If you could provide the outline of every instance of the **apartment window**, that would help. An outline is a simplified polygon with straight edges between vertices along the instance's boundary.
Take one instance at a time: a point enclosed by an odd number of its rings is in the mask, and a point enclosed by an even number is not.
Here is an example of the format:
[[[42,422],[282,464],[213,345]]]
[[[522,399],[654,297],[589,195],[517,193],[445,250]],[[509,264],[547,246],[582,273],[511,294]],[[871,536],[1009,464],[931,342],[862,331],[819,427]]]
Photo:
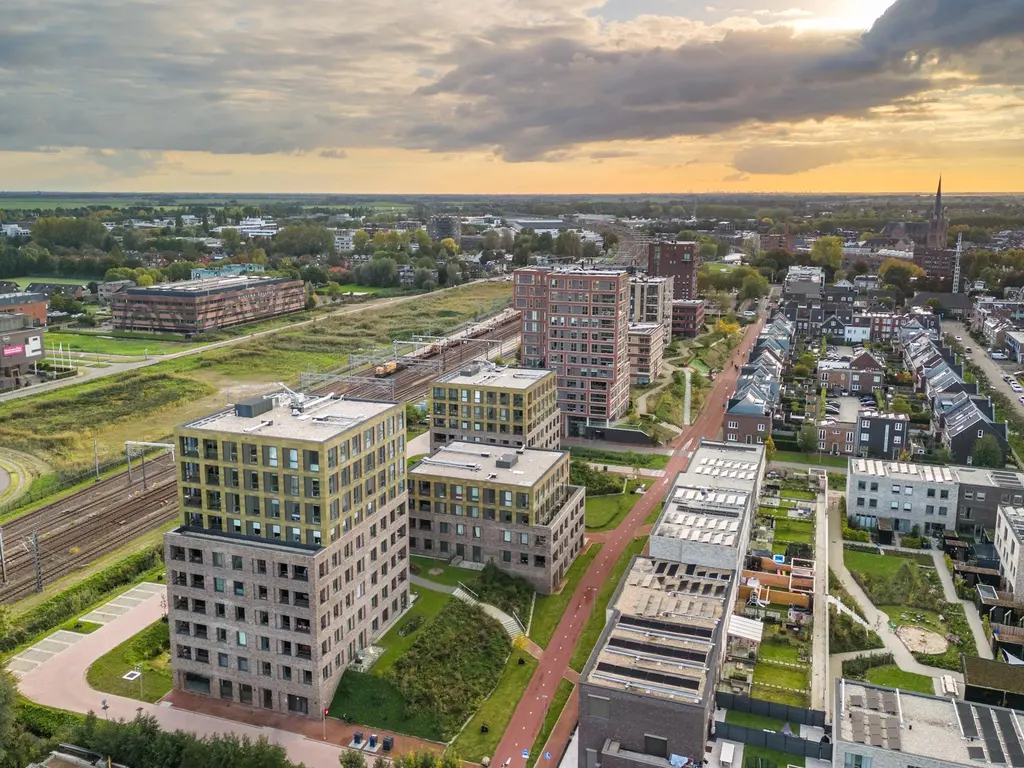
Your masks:
[[[936,494],[935,489],[933,488],[928,488],[926,492],[927,497],[930,498],[934,498]]]
[[[926,505],[926,515],[934,515],[935,509],[934,510],[934,505]]]
[[[592,695],[588,695],[588,714],[592,716],[606,719],[610,717],[610,701],[608,698]]]
[[[913,487],[911,486],[905,486],[904,490],[904,494],[907,495],[912,495],[913,491]]]
[[[948,499],[949,497],[949,491],[947,490],[940,490],[940,498],[943,499]]]
[[[849,753],[845,754],[844,768],[871,768],[872,760],[870,757]]]
[[[858,490],[862,491],[866,490],[866,482],[864,481],[859,481],[858,484]]]
[[[897,484],[893,484],[891,488],[892,493],[898,495],[901,493],[901,486]]]
[[[857,506],[862,508],[865,504],[865,498],[863,497],[858,497],[857,500]]]
[[[246,632],[238,631],[240,632],[236,632],[236,642],[239,647],[247,647],[247,636]]]
[[[734,421],[729,421],[727,425],[729,429],[738,429],[738,422]]]
[[[667,739],[662,737],[645,734],[644,738],[645,742],[644,750],[646,754],[667,759],[668,755],[668,748]]]

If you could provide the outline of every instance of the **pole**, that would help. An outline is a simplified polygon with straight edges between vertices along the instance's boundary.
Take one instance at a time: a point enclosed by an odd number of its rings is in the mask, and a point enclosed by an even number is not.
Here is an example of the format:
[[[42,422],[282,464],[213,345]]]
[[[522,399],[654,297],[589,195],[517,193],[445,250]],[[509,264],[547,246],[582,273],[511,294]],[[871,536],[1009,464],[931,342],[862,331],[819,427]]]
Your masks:
[[[3,531],[0,527],[0,570],[2,570],[2,577],[3,583],[7,584],[7,571],[3,539]]]
[[[130,486],[132,482],[131,461],[131,456],[130,449],[126,449],[127,464],[129,485]]]
[[[139,673],[140,691],[140,699],[144,701],[143,684],[142,667],[141,663],[135,667]]]
[[[141,456],[142,472],[142,480],[143,490],[147,489],[146,488],[146,481],[145,458],[145,453],[143,452]]]
[[[34,556],[35,573],[36,581],[36,592],[42,592],[43,590],[41,567],[41,562],[39,548],[39,541],[37,533],[33,533],[30,540]]]
[[[96,479],[99,480],[100,478],[99,462],[98,457],[98,440],[94,439],[94,455],[95,469]]]

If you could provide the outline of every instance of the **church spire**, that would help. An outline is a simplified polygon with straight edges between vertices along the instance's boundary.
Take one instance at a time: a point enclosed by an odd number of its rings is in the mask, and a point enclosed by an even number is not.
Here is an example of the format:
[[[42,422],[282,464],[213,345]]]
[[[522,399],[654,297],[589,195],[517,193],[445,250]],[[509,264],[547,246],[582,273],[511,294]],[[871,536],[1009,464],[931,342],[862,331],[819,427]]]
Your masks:
[[[941,217],[942,213],[942,177],[940,173],[937,192],[935,200],[934,217],[937,219]]]

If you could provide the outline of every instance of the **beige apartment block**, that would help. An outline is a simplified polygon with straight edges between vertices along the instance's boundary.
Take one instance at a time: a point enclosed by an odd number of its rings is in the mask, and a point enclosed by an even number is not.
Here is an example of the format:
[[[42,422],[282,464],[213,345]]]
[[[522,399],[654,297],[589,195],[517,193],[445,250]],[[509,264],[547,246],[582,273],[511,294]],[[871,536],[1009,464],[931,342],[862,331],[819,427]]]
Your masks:
[[[520,447],[555,449],[559,444],[561,422],[557,399],[556,377],[555,372],[524,368],[505,368],[486,362],[474,362],[458,371],[434,381],[427,409],[431,417],[431,448],[435,449],[455,440],[516,448]]]
[[[648,386],[654,384],[661,374],[663,365],[663,341],[665,334],[665,327],[659,324],[649,323],[638,323],[629,325],[628,336],[628,349],[630,368],[630,386]]]
[[[585,488],[569,484],[569,452],[526,448],[507,452],[469,443],[453,443],[434,452],[410,469],[410,550],[415,554],[482,564],[492,562],[507,573],[526,579],[539,593],[548,594],[556,590],[584,543]]]
[[[164,536],[174,688],[274,711],[318,718],[331,700],[342,674],[409,606],[407,508],[404,405],[394,403],[281,393],[250,400],[175,429],[181,526]]]

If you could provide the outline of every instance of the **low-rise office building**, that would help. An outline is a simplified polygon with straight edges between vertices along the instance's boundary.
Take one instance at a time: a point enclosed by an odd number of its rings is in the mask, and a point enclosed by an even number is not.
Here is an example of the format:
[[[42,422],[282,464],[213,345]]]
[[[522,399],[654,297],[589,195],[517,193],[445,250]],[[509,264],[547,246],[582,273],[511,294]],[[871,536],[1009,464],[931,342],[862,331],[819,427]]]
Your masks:
[[[663,353],[665,330],[663,325],[651,323],[633,323],[628,328],[628,349],[630,368],[630,386],[647,386],[656,382],[662,370]]]
[[[958,493],[956,468],[856,458],[850,460],[846,489],[847,515],[862,527],[876,529],[880,520],[890,521],[893,532],[910,535],[916,525],[925,536],[956,527]]]
[[[32,319],[33,324],[37,326],[46,326],[47,319],[48,296],[44,294],[20,291],[12,293],[0,294],[0,314],[17,314],[24,315]]]
[[[560,443],[561,419],[557,401],[557,381],[555,372],[526,368],[503,368],[488,362],[474,362],[464,368],[435,381],[428,402],[428,412],[431,417],[430,433],[432,450],[454,441],[460,441],[518,448],[556,449]]]
[[[191,334],[214,331],[248,322],[303,310],[306,298],[303,281],[286,278],[238,276],[162,284],[157,286],[128,288],[112,297],[112,324],[116,329]]]
[[[0,314],[0,392],[19,388],[29,383],[31,374],[35,372],[37,364],[45,359],[44,329],[35,327],[33,318],[27,315],[17,314]]]
[[[175,429],[181,525],[164,536],[173,688],[277,712],[320,718],[331,700],[344,669],[389,628],[409,605],[407,509],[404,404],[345,398],[277,395],[248,400]]]
[[[492,562],[499,568],[526,581],[544,595],[555,591],[583,545],[585,489],[569,483],[569,452],[527,448],[505,452],[470,443],[455,442],[436,450],[409,470],[410,512],[410,546],[412,553],[451,560],[457,558],[478,564]]]

